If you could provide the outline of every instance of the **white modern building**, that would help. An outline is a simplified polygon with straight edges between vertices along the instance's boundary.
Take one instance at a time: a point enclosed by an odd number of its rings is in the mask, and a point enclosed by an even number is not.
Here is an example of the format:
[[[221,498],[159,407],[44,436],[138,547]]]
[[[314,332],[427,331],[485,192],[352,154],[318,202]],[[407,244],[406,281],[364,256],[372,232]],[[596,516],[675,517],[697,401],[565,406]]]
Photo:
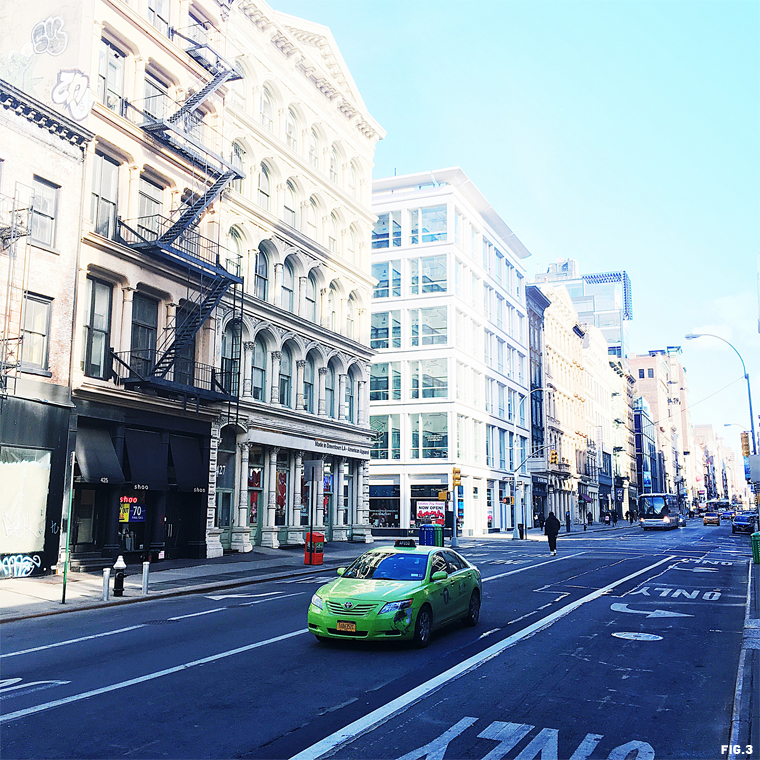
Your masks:
[[[370,423],[375,435],[370,468],[370,520],[375,535],[406,530],[428,520],[442,505],[437,498],[440,491],[452,491],[452,469],[460,468],[462,481],[458,503],[458,516],[464,535],[480,535],[492,530],[511,531],[517,523],[529,523],[530,479],[525,463],[529,455],[530,408],[527,402],[529,376],[524,259],[531,255],[460,168],[378,179],[373,184],[373,208],[377,216],[372,239],[372,272],[377,281],[372,300],[371,347],[376,350],[370,377]]]

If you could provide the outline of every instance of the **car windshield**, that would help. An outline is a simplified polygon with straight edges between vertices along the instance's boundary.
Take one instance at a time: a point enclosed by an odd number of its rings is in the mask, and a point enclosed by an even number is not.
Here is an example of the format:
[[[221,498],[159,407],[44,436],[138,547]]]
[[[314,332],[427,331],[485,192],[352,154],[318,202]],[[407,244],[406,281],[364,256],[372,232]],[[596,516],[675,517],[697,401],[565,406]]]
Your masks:
[[[709,517],[717,517],[719,516],[718,513],[713,512],[709,512],[704,516]]]
[[[428,555],[420,554],[394,552],[374,551],[366,553],[354,561],[342,576],[343,578],[366,579],[370,578],[403,581],[423,580],[426,574]]]

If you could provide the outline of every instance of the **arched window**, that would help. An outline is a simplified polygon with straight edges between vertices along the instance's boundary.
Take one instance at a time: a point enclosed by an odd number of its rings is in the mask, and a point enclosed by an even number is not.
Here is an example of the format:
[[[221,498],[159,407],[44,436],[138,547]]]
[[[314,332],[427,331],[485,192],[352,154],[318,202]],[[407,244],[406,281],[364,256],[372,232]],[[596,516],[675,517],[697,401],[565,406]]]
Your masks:
[[[280,404],[287,407],[291,407],[292,371],[292,358],[289,349],[284,346],[281,352],[279,383],[279,400]]]
[[[260,100],[260,122],[268,131],[273,131],[273,100],[271,94],[267,88],[263,88]]]
[[[337,253],[338,247],[338,220],[334,213],[332,213],[330,219],[330,227],[328,245],[330,252]]]
[[[352,197],[357,198],[357,173],[356,168],[354,163],[352,162],[349,167],[348,182],[348,188],[350,193]]]
[[[221,357],[221,383],[227,393],[233,396],[237,395],[238,388],[241,327],[239,322],[230,321],[227,325],[222,336]]]
[[[305,318],[315,322],[317,321],[317,290],[316,281],[314,275],[310,274],[306,281],[305,304],[305,314],[301,315]]]
[[[315,371],[313,358],[310,354],[306,359],[306,363],[304,369],[304,404],[305,410],[314,413],[314,383]]]
[[[356,303],[354,296],[351,293],[346,305],[346,338],[354,339]]]
[[[286,261],[283,267],[283,272],[282,293],[281,304],[282,308],[290,312],[294,312],[294,273],[290,261]]]
[[[270,174],[270,170],[266,164],[262,162],[259,175],[258,200],[258,204],[265,210],[269,211],[270,197],[270,189],[271,185]]]
[[[231,162],[234,167],[244,173],[245,159],[245,151],[239,143],[233,141],[232,150]],[[231,182],[230,187],[234,190],[242,194],[244,189],[243,178],[237,178]]]
[[[357,260],[356,259],[357,239],[355,229],[352,227],[349,228],[346,240],[346,254],[349,262],[355,264]]]
[[[222,249],[223,259],[222,264],[227,271],[236,274],[240,274],[243,258],[244,244],[239,230],[233,227],[228,231],[228,249],[225,253]]]
[[[332,146],[330,157],[330,178],[333,182],[337,184],[339,179],[338,171],[339,163],[339,159],[337,149],[335,146]]]
[[[252,372],[251,374],[252,386],[251,390],[253,398],[262,401],[266,401],[266,381],[267,359],[267,348],[263,338],[260,336],[255,340],[252,358]]]
[[[315,130],[313,128],[310,133],[309,152],[309,163],[315,168],[319,169],[319,161],[320,143],[319,138]]]
[[[295,189],[291,181],[289,179],[286,184],[284,196],[284,221],[293,228],[296,228],[296,196]]]
[[[333,367],[330,363],[327,368],[327,372],[325,378],[325,405],[326,415],[331,418],[336,418],[335,401],[335,372]]]
[[[318,209],[316,200],[312,197],[310,200],[307,213],[307,235],[312,239],[316,241],[318,240],[318,228],[317,224],[318,216]]]
[[[293,151],[297,151],[297,119],[295,113],[292,108],[288,109],[286,124],[286,140],[287,144]]]
[[[268,260],[264,251],[258,250],[256,257],[256,263],[254,289],[254,296],[264,301],[267,301],[268,283]]]

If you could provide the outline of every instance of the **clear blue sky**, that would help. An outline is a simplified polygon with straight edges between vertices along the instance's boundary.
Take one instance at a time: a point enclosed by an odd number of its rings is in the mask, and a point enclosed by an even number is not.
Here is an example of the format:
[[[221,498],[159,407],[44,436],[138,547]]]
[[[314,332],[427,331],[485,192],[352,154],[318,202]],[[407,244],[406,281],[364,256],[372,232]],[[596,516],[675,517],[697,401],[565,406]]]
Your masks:
[[[738,427],[724,428],[724,423],[748,424],[747,394],[738,357],[726,345],[708,338],[685,342],[685,332],[714,332],[736,345],[753,380],[754,415],[760,414],[760,352],[757,257],[760,244],[760,4],[754,0],[703,2],[602,0],[595,2],[524,0],[268,0],[274,9],[329,26],[370,113],[388,132],[376,149],[376,177],[454,166],[463,168],[533,255],[526,262],[529,278],[556,258],[576,258],[582,272],[626,269],[633,285],[632,353],[682,344],[689,382],[693,424],[712,423],[738,452]]]

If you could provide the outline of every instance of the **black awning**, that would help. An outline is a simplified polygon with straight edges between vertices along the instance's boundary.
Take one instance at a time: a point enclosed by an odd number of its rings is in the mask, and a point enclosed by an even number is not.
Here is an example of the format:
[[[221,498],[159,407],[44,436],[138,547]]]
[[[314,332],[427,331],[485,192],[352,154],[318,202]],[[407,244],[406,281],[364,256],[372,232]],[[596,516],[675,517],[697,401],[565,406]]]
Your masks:
[[[167,449],[163,444],[159,433],[132,429],[126,429],[125,434],[125,439],[131,477],[131,483],[136,487],[142,487],[151,490],[168,490],[167,466],[168,462]]]
[[[197,439],[181,436],[170,435],[169,439],[172,458],[174,466],[178,490],[187,492],[206,493],[209,479],[209,472],[208,467],[204,466],[199,445]]]
[[[122,469],[117,457],[109,432],[105,429],[81,427],[77,430],[76,439],[76,458],[83,480],[89,483],[100,483],[112,485],[124,484],[125,480]]]

